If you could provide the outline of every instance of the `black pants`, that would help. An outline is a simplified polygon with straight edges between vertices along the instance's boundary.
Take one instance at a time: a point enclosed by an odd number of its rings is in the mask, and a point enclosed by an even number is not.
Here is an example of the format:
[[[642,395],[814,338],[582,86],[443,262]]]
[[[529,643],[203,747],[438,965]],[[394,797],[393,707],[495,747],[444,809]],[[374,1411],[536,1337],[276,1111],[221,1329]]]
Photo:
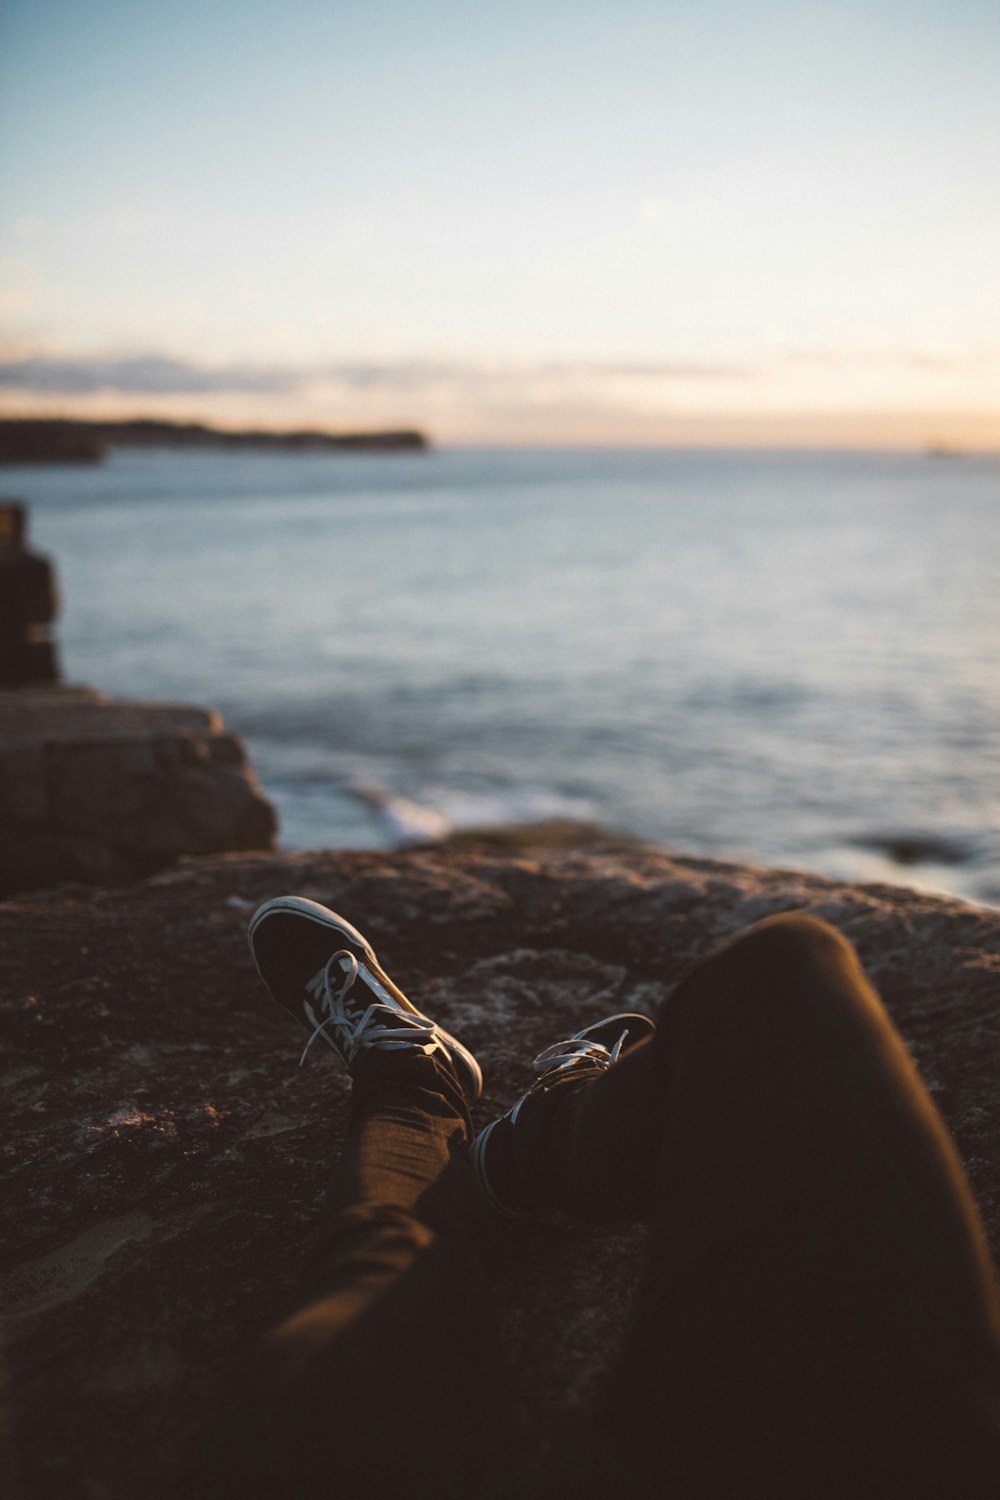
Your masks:
[[[651,1251],[626,1352],[588,1429],[594,1444],[585,1464],[547,1482],[548,1493],[802,1500],[993,1499],[1000,1493],[1000,1305],[983,1230],[953,1145],[896,1033],[844,938],[815,918],[789,914],[757,925],[689,970],[660,1016],[657,1035],[592,1084],[554,1091],[532,1119],[534,1171],[553,1204],[591,1220],[644,1217],[652,1226]],[[474,1493],[503,1441],[489,1297],[463,1235],[476,1195],[462,1158],[470,1127],[465,1102],[446,1069],[429,1058],[374,1053],[356,1071],[352,1123],[333,1191],[333,1215],[315,1266],[315,1296],[273,1333],[240,1391],[241,1426],[215,1442],[212,1488],[273,1497],[455,1496]]]

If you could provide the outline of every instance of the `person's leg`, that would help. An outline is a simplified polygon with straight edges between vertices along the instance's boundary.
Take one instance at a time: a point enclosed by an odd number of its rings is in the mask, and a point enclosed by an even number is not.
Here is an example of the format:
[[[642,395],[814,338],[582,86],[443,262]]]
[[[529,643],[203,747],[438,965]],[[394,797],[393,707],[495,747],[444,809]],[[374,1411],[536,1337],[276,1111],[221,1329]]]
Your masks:
[[[659,1078],[653,1114],[662,1133],[654,1171],[653,1251],[628,1350],[607,1414],[609,1434],[624,1422],[645,1435],[630,1456],[654,1493],[669,1473],[684,1494],[775,1497],[974,1496],[1000,1493],[1000,1326],[995,1277],[978,1214],[952,1141],[849,944],[828,925],[800,915],[766,921],[703,961],[681,982],[635,1075],[609,1076],[577,1123],[576,1148],[593,1151],[615,1089]]]
[[[309,903],[275,903],[251,932],[256,959],[271,992],[350,1062],[353,1086],[350,1124],[302,1307],[269,1333],[234,1385],[225,1416],[201,1445],[202,1485],[206,1492],[260,1497],[340,1495],[351,1500],[405,1494],[464,1495],[491,1449],[500,1417],[494,1336],[489,1304],[462,1226],[478,1206],[463,1149],[470,1135],[469,1099],[479,1074],[463,1049],[405,1002],[348,926]],[[279,965],[303,946],[306,952],[287,983]],[[359,961],[357,970],[330,957],[339,948]]]
[[[454,1098],[454,1080],[435,1075],[431,1059],[390,1060],[354,1103],[351,1126],[334,1183],[329,1216],[308,1274],[309,1300],[267,1336],[252,1377],[258,1396],[255,1468],[262,1494],[376,1496],[414,1493],[464,1495],[490,1450],[493,1424],[503,1418],[496,1405],[497,1360],[490,1302],[461,1220],[476,1209],[461,1149],[468,1137],[466,1108]]]
[[[656,1035],[600,1074],[533,1096],[507,1146],[524,1182],[519,1208],[532,1213],[541,1203],[589,1218],[646,1218],[654,1225],[651,1257],[625,1359],[606,1407],[604,1450],[637,1492],[659,1494],[668,1481],[684,1496],[835,1497],[994,1494],[1000,1450],[1000,1333],[994,1276],[979,1219],[950,1139],[849,944],[829,926],[801,914],[764,921],[690,969],[663,1010]],[[589,1491],[604,1494],[608,1476],[588,1455]],[[518,1179],[498,1160],[507,1184]]]

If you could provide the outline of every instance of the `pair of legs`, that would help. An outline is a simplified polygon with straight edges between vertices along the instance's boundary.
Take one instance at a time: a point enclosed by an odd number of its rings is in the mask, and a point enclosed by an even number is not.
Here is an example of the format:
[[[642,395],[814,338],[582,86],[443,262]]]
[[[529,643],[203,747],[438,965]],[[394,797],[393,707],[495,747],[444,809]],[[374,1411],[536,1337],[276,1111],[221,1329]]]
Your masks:
[[[846,940],[816,919],[794,914],[760,923],[689,970],[658,1019],[657,1034],[596,1075],[583,1070],[532,1099],[519,1122],[518,1161],[527,1206],[545,1205],[595,1220],[643,1218],[651,1224],[650,1255],[625,1353],[591,1422],[586,1464],[547,1483],[547,1493],[808,1500],[812,1497],[987,1497],[1000,1493],[1000,1322],[994,1273],[976,1209],[948,1134]],[[243,1424],[216,1453],[218,1490],[225,1474],[244,1495],[471,1495],[500,1457],[503,1407],[488,1297],[463,1232],[480,1207],[464,1148],[470,1139],[469,1077],[444,1047],[385,1044],[353,1053],[354,1108],[308,1303],[272,1333],[237,1402]]]

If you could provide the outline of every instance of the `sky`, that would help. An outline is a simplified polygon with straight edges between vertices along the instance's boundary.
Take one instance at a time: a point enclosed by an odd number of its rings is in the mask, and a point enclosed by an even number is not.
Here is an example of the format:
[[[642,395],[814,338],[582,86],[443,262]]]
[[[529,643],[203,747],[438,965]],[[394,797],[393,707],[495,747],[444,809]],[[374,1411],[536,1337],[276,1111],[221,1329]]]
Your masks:
[[[506,0],[485,8],[449,0],[185,0],[4,0],[0,27],[0,412],[12,414],[157,415],[237,426],[420,427],[441,443],[575,443],[1000,448],[1000,11],[991,0]]]

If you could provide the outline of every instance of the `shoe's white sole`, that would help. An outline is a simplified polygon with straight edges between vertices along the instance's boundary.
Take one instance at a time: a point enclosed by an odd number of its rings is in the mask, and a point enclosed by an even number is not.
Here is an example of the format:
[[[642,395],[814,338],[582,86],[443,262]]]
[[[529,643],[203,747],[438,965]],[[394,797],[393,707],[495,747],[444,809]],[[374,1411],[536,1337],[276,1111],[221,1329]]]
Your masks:
[[[268,900],[253,914],[248,926],[248,938],[252,956],[259,975],[267,987],[267,981],[257,962],[253,942],[254,933],[261,922],[271,915],[281,913],[303,917],[323,927],[362,950],[365,964],[379,983],[404,1010],[425,1020],[432,1020],[418,1010],[382,969],[370,944],[352,924],[321,904],[304,897],[286,896]],[[454,1037],[438,1025],[437,1031],[451,1051],[460,1057],[473,1086],[470,1097],[475,1100],[482,1093],[483,1081],[480,1065],[474,1056]]]
[[[490,1122],[475,1138],[469,1148],[469,1155],[475,1178],[485,1200],[496,1214],[506,1219],[517,1219],[524,1216],[516,1210],[508,1207],[493,1193],[485,1168],[485,1157],[487,1144],[493,1130],[507,1116],[502,1116]]]

